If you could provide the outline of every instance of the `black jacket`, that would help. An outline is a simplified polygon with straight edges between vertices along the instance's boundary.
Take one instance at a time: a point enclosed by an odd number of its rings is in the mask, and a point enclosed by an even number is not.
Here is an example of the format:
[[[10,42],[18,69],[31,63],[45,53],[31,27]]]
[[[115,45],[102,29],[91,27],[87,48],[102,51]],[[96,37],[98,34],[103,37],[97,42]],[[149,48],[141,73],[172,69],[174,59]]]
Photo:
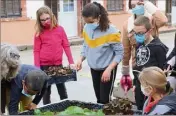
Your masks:
[[[136,49],[136,66],[132,69],[140,71],[144,68],[152,66],[156,66],[162,69],[164,69],[164,65],[166,61],[166,56],[168,51],[168,47],[161,42],[160,39],[156,38],[154,38],[150,43],[146,45],[142,45]]]
[[[172,51],[167,58],[167,61],[171,60],[174,56],[176,56],[176,32],[175,34],[175,38],[174,47]],[[173,70],[175,70],[176,72],[176,62],[173,68],[172,66]],[[174,73],[172,73],[171,76],[176,76],[176,74]],[[165,68],[167,68],[167,67],[168,66],[166,62],[166,67]],[[175,61],[176,61],[176,60],[175,59]],[[175,57],[175,58],[176,58],[176,57]]]

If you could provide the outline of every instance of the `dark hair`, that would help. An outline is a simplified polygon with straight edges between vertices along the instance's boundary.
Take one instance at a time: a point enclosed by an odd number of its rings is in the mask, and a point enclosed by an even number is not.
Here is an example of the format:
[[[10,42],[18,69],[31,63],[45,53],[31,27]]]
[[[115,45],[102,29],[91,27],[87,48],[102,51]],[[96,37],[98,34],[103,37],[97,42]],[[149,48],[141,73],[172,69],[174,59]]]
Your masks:
[[[29,71],[26,76],[25,79],[25,83],[31,90],[36,91],[41,91],[43,87],[46,82],[47,78],[50,78],[46,75],[47,74],[40,70],[31,70],[33,71]]]
[[[173,92],[173,88],[170,86],[170,82],[168,81],[167,80],[166,89],[166,93],[168,93],[168,94],[172,92]]]
[[[108,14],[104,7],[100,4],[96,2],[92,2],[94,3],[90,3],[86,5],[83,9],[82,14],[83,17],[88,17],[97,18],[97,20],[100,16],[99,26],[101,30],[101,31],[105,31],[109,28],[109,24],[110,22],[108,16]]]

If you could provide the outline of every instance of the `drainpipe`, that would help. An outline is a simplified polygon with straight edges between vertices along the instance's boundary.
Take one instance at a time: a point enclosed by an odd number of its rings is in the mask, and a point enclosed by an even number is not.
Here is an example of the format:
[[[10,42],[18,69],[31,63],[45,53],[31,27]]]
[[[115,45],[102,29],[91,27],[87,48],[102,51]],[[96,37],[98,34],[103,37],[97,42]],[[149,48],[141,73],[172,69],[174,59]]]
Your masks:
[[[172,24],[171,20],[172,18],[172,13],[171,15],[172,11],[172,0],[166,0],[166,15],[168,19],[168,26],[171,26]]]

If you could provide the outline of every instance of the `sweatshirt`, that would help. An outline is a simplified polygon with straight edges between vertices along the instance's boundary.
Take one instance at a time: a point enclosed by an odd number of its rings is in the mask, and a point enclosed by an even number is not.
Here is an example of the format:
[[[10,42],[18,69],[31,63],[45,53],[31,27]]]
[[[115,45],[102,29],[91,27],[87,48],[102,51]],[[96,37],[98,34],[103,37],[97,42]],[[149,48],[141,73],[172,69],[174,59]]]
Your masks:
[[[35,36],[34,41],[34,62],[35,66],[39,67],[43,65],[60,65],[62,64],[63,50],[64,50],[68,59],[69,63],[70,64],[74,64],[73,59],[71,54],[70,45],[65,32],[63,28],[64,27],[58,26],[50,30],[51,29],[46,29],[41,32],[38,36]]]
[[[83,31],[83,35],[84,41],[82,49],[81,56],[82,56],[87,59],[88,64],[90,67],[91,68],[97,70],[103,70],[107,67],[108,67],[110,63],[114,61],[115,62],[120,63],[123,57],[123,47],[120,38],[120,31],[115,28],[114,26],[110,25],[108,29],[105,31],[101,31],[99,27],[96,28],[92,30],[87,24],[86,24]]]
[[[162,69],[164,68],[164,64],[166,61],[166,56],[168,51],[168,47],[161,42],[156,36],[149,44],[143,45],[142,45],[136,49],[136,64],[134,68],[134,70],[142,71],[142,69],[148,67],[152,66],[156,66]]]
[[[143,45],[142,45],[136,49],[136,64],[133,69],[133,70],[142,71],[143,68],[152,67],[150,66],[155,66],[160,68],[163,69],[166,61],[166,56],[168,51],[168,47],[162,43],[158,37],[155,37],[149,44]],[[138,77],[134,77],[133,83],[135,86],[137,79],[138,81]]]

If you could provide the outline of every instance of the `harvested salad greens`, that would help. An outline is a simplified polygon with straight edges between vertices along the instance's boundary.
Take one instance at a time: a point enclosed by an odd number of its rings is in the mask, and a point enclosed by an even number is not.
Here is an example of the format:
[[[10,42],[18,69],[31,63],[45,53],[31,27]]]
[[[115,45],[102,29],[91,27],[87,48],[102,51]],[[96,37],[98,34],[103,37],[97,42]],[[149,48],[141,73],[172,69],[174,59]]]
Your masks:
[[[61,112],[52,112],[50,111],[42,112],[38,109],[34,110],[34,115],[89,115],[104,116],[105,115],[102,110],[91,110],[86,108],[82,108],[77,106],[71,106],[69,107],[65,110]]]

